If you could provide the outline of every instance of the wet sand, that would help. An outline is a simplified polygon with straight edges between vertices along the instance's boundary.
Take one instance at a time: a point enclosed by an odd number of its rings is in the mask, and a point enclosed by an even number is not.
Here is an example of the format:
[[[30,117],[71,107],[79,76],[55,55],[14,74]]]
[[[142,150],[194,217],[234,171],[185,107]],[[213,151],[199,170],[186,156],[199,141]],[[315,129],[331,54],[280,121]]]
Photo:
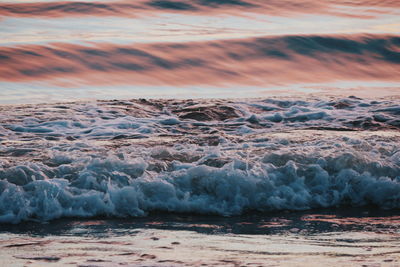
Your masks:
[[[146,218],[116,219],[97,218],[88,220],[77,219],[59,220],[46,224],[31,222],[15,225],[0,225],[0,266],[7,266],[323,266],[398,266],[400,259],[400,218],[397,211],[386,211],[370,209],[343,208],[339,210],[319,210],[304,212],[283,212],[267,214],[252,213],[237,217],[223,217],[168,214],[153,214]]]

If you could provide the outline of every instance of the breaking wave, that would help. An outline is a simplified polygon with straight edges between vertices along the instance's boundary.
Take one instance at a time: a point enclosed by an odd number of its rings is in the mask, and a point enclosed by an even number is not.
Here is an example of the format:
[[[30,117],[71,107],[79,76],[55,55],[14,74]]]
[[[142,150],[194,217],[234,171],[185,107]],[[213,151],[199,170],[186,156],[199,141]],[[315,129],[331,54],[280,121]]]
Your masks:
[[[79,103],[35,106],[36,115],[30,117],[29,106],[5,106],[7,117],[1,118],[0,131],[3,140],[0,152],[0,222],[5,223],[18,223],[25,220],[45,221],[63,217],[119,216],[143,216],[154,211],[231,215],[237,215],[247,211],[301,210],[346,205],[356,206],[373,205],[387,209],[400,208],[400,135],[397,128],[384,123],[392,121],[398,116],[399,108],[391,101],[371,101],[353,98],[331,100],[281,100],[275,99],[238,101],[206,100],[191,101],[159,100],[105,101],[91,104]],[[380,127],[368,128],[373,121],[366,119],[369,124],[357,124],[351,128],[346,124],[357,115],[374,118]],[[136,106],[135,116],[122,113]]]

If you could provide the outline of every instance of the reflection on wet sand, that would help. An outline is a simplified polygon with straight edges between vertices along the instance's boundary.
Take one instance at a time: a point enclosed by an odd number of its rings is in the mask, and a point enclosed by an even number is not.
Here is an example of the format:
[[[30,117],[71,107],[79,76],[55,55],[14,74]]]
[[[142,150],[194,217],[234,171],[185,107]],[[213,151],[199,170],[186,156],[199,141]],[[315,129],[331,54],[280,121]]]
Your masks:
[[[323,264],[349,265],[373,265],[398,264],[400,260],[399,217],[392,212],[387,212],[371,209],[343,209],[321,211],[262,214],[248,214],[244,216],[227,218],[219,217],[164,214],[154,214],[146,218],[105,220],[100,218],[89,220],[65,220],[55,221],[49,225],[38,224],[33,222],[14,226],[0,228],[1,264],[30,264],[34,266],[53,262],[60,266],[67,266],[79,263],[94,266],[112,266],[116,265],[153,266],[263,266],[267,263],[271,265],[288,266],[298,265],[317,266]]]

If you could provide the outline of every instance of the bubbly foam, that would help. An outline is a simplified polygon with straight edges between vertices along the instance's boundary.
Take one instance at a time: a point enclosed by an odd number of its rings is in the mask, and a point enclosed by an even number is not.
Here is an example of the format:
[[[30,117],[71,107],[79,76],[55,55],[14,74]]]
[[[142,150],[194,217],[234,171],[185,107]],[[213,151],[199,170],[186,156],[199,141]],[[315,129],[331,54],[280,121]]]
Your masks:
[[[45,221],[62,217],[125,216],[143,216],[153,211],[186,212],[206,214],[235,215],[248,211],[300,210],[347,205],[355,206],[374,205],[383,208],[400,208],[400,133],[393,122],[397,121],[399,107],[396,101],[370,101],[353,98],[334,100],[281,100],[211,101],[200,103],[193,101],[140,101],[81,103],[19,107],[13,106],[3,107],[0,129],[0,223],[18,223],[24,220],[38,220]]]

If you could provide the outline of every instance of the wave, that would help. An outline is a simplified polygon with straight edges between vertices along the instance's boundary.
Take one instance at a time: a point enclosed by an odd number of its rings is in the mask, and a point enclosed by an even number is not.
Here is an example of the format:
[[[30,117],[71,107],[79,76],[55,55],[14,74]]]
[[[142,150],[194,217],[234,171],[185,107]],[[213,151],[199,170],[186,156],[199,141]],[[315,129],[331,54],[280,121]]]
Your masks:
[[[144,216],[152,211],[183,212],[229,216],[253,210],[266,212],[280,210],[300,210],[348,205],[354,206],[373,205],[387,209],[400,209],[400,135],[396,123],[399,112],[398,100],[372,101],[352,97],[337,100],[271,99],[226,101],[220,100],[160,100],[104,101],[96,103],[81,103],[14,106],[3,106],[0,127],[0,223],[18,223],[25,220],[45,221],[61,217],[126,216]],[[376,128],[368,128],[374,124],[381,126]]]
[[[348,148],[347,152],[331,151],[323,153],[318,152],[325,148],[321,145],[315,147],[307,153],[298,154],[286,149],[266,153],[246,161],[241,157],[232,157],[219,162],[224,154],[216,158],[216,151],[207,153],[194,162],[179,161],[179,157],[189,159],[188,154],[167,149],[154,151],[151,155],[154,159],[123,155],[123,160],[114,155],[106,158],[86,157],[74,157],[68,154],[61,154],[49,159],[56,166],[52,167],[39,163],[32,163],[11,167],[0,172],[0,223],[17,223],[23,220],[35,219],[44,221],[62,217],[125,216],[143,216],[152,211],[187,212],[204,214],[237,215],[249,210],[265,211],[286,210],[298,210],[345,205],[359,206],[366,205],[374,205],[384,208],[400,208],[400,151],[385,159],[378,154],[360,153]],[[166,154],[169,158],[159,163],[166,165],[166,171],[155,172],[154,158],[163,158]]]
[[[271,0],[266,1],[262,0],[202,0],[184,1],[170,0],[150,0],[148,1],[135,1],[135,3],[128,1],[96,2],[80,2],[62,1],[30,3],[0,3],[0,16],[25,17],[48,17],[85,16],[116,16],[139,17],[151,14],[170,13],[179,13],[197,15],[228,15],[245,16],[249,13],[255,13],[276,16],[292,16],[302,14],[324,14],[338,16],[353,17],[365,19],[373,18],[383,13],[392,14],[396,14],[396,8],[400,7],[398,1],[380,0],[382,1],[356,0],[349,1],[341,0],[327,1],[303,0],[294,2],[286,0],[283,1]]]
[[[381,35],[326,35],[316,36],[301,35],[297,36],[286,36],[229,40],[179,43],[163,43],[124,45],[110,44],[100,44],[88,46],[61,43],[45,45],[28,45],[16,47],[0,47],[0,58],[3,63],[0,67],[0,80],[16,82],[27,81],[39,81],[56,82],[62,79],[67,84],[134,84],[157,85],[222,85],[235,84],[258,85],[282,85],[303,82],[323,82],[342,80],[364,80],[399,81],[400,41],[399,36]]]

